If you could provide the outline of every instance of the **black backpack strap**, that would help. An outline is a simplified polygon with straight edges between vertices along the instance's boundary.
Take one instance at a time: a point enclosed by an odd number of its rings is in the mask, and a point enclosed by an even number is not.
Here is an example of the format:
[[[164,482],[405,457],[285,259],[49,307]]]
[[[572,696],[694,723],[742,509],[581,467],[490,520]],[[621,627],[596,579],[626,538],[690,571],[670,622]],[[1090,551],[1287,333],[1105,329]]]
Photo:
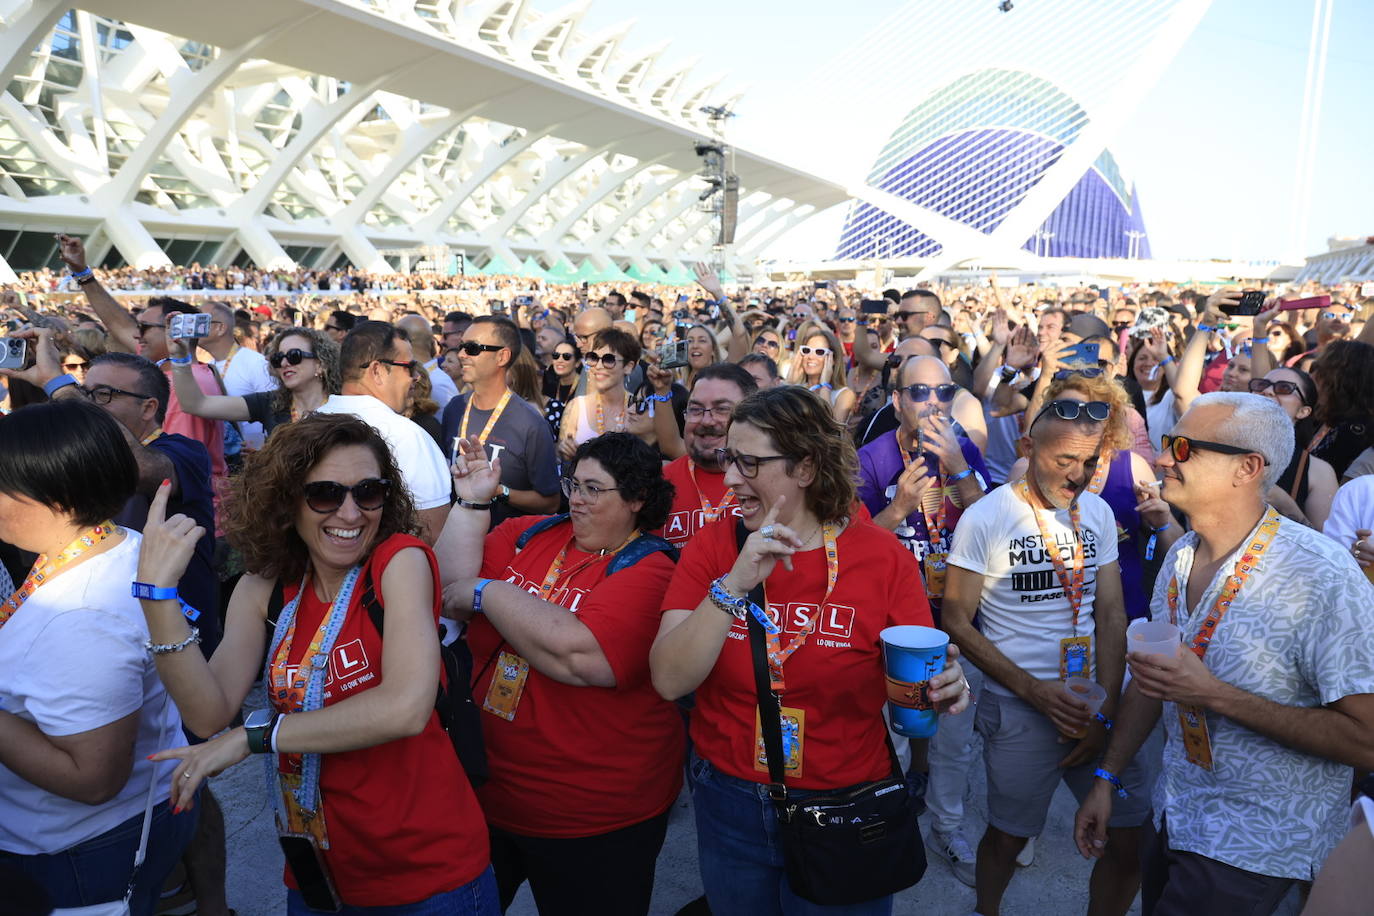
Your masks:
[[[269,629],[274,629],[284,606],[284,586],[279,578],[274,584],[268,600],[266,611],[266,622]]]
[[[361,598],[362,607],[366,610],[370,619],[379,635],[384,635],[384,610],[377,596],[371,573],[371,564],[369,563],[364,569],[362,576],[363,580],[363,590]]]
[[[534,536],[570,520],[570,514],[565,513],[547,517],[529,527],[516,538],[515,546],[517,551],[523,549]]]

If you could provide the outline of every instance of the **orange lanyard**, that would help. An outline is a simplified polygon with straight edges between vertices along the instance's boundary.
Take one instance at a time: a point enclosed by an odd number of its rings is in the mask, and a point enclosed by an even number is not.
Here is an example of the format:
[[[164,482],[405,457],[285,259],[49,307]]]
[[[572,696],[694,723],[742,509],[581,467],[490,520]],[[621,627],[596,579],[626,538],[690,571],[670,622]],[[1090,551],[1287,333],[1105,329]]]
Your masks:
[[[1071,605],[1073,634],[1076,638],[1084,590],[1085,566],[1084,550],[1081,535],[1081,516],[1077,501],[1072,502],[1069,508],[1073,545],[1073,568],[1071,573],[1067,568],[1056,543],[1051,536],[1040,514],[1040,510],[1032,496],[1027,479],[1022,479],[1020,486],[1022,494],[1032,511],[1041,535],[1044,550],[1049,556],[1066,598]]]
[[[1272,542],[1280,526],[1280,515],[1270,506],[1259,525],[1254,538],[1247,545],[1201,626],[1190,648],[1200,659],[1204,657],[1217,628],[1261,558]],[[1168,586],[1167,596],[1172,624],[1179,625],[1179,587],[1177,577],[1173,576]]]
[[[37,557],[33,568],[23,583],[0,607],[0,628],[6,623],[38,588],[65,566],[119,530],[112,522],[108,520],[85,531],[69,544],[57,555],[50,560],[41,554]]]
[[[635,530],[624,541],[613,550],[594,554],[579,563],[565,573],[563,568],[567,555],[575,540],[575,535],[571,535],[551,564],[539,589],[539,598],[550,602],[550,596],[558,582],[565,577],[570,578],[596,561],[616,554],[639,535],[639,531]]]
[[[689,476],[696,490],[706,522],[710,523],[718,520],[724,512],[728,508],[735,502],[736,493],[728,488],[719,505],[713,505],[705,495],[696,478],[696,467],[690,456],[687,460]]]
[[[226,358],[224,367],[220,372],[221,378],[227,378],[231,366],[234,359],[241,348],[236,342],[231,348],[230,352]]]
[[[933,489],[938,499],[938,505],[933,516],[927,509],[927,499],[923,499],[920,509],[926,527],[927,539],[933,551],[940,542],[944,525],[947,517],[945,494],[946,480],[938,473],[938,464]],[[894,434],[900,454],[910,461],[924,460],[920,452],[914,454],[907,452],[901,441],[900,429],[896,429]]]
[[[289,660],[299,618],[298,610],[304,602],[305,590],[313,587],[309,576],[304,578],[296,597],[286,632],[279,642],[271,664],[272,698],[280,712],[304,711],[311,672],[315,666],[326,664],[328,659],[327,651],[331,649],[344,620],[361,567],[352,567],[329,608],[322,616],[310,643],[295,670],[295,677],[289,677]]]
[[[781,640],[781,624],[765,627],[771,686],[774,693],[782,694],[785,690],[783,667],[788,658],[805,644],[817,625],[836,584],[838,573],[837,525],[826,523],[822,529],[827,568],[827,587],[816,611],[796,635],[784,646]],[[765,592],[765,606],[767,601]]]
[[[484,446],[494,427],[506,408],[511,397],[512,392],[508,387],[491,413],[478,438],[479,445]],[[469,420],[476,394],[470,396],[464,410],[459,433],[461,439],[466,440],[468,436],[468,428]]]
[[[144,446],[148,445],[157,439],[163,434],[163,430],[162,426],[158,426],[158,427],[140,440],[140,445]]]
[[[1102,492],[1114,453],[1103,455],[1099,454],[1097,466],[1091,479],[1087,487],[1088,492],[1099,494]]]

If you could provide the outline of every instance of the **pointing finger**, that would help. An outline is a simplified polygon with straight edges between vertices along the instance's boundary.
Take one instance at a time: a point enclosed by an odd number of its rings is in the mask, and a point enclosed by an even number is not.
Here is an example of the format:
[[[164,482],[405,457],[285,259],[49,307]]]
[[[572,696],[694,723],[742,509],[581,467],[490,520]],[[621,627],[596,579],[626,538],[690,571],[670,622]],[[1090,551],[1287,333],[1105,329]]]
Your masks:
[[[151,528],[165,522],[166,508],[171,489],[170,479],[164,479],[159,486],[151,503],[147,515],[147,526]]]

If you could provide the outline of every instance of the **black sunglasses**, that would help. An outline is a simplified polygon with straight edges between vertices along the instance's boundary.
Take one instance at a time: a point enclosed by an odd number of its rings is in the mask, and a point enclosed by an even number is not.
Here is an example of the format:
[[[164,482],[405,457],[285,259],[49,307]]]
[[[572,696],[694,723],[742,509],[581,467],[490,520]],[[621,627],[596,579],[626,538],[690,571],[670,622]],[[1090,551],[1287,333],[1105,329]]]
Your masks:
[[[917,383],[898,389],[907,395],[912,401],[923,402],[929,399],[932,392],[940,402],[952,402],[960,387],[952,383],[947,383],[934,386],[921,383]]]
[[[316,481],[305,484],[304,489],[305,502],[309,508],[318,513],[325,514],[336,511],[343,505],[346,495],[351,493],[356,506],[362,511],[374,511],[383,507],[390,488],[390,480],[375,478],[367,478],[349,487],[333,481]]]
[[[584,356],[584,362],[590,366],[598,363],[605,368],[614,368],[621,360],[620,356],[610,352],[603,354],[592,352]]]
[[[760,466],[765,463],[772,461],[786,459],[785,455],[758,456],[736,453],[726,449],[716,449],[715,453],[719,466],[723,469],[728,469],[729,465],[733,464],[737,466],[742,476],[751,479],[757,476]]]
[[[1249,392],[1257,394],[1262,394],[1271,387],[1275,395],[1282,396],[1296,394],[1305,405],[1306,399],[1300,386],[1295,382],[1284,380],[1272,381],[1264,378],[1250,379],[1248,384]]]
[[[1070,399],[1057,399],[1049,403],[1038,413],[1028,429],[1032,427],[1047,413],[1052,411],[1058,418],[1067,421],[1076,421],[1080,418],[1094,422],[1104,422],[1109,418],[1111,407],[1107,402],[1095,401],[1082,402]]]
[[[380,358],[374,361],[391,366],[405,369],[414,376],[421,365],[413,360],[406,362]],[[368,368],[370,364],[359,367],[363,369]]]
[[[465,341],[456,348],[464,354],[470,357],[475,357],[484,352],[496,352],[506,348],[500,345],[481,344],[475,341]]]
[[[1165,434],[1161,436],[1161,442],[1162,450],[1170,453],[1176,463],[1182,463],[1188,461],[1194,449],[1230,455],[1258,454],[1250,449],[1222,443],[1218,443],[1181,436]],[[1264,464],[1269,465],[1268,460],[1264,458]]]
[[[316,359],[316,353],[298,348],[291,348],[290,350],[274,353],[268,360],[272,368],[281,368],[283,364],[288,363],[293,366],[299,366],[304,359]]]
[[[574,353],[570,352],[554,352],[551,356],[552,360],[565,361],[571,361],[575,359]]]
[[[155,328],[162,329],[166,328],[166,324],[150,323],[139,321],[136,323],[140,335],[144,333],[149,329]]]

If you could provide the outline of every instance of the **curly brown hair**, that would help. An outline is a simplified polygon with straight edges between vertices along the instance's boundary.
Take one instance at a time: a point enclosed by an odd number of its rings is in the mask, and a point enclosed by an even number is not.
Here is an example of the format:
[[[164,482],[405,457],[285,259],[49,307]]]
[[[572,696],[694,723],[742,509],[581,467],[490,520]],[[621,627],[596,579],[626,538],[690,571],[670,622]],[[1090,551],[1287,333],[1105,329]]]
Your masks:
[[[1314,410],[1314,418],[1318,423],[1333,425],[1353,421],[1368,424],[1374,415],[1374,346],[1363,342],[1346,340],[1329,342],[1312,364],[1310,374],[1318,389],[1318,400]]]
[[[301,506],[304,480],[309,471],[332,450],[343,446],[364,445],[375,455],[383,478],[391,483],[373,546],[396,533],[418,534],[420,530],[413,501],[385,440],[370,425],[349,414],[314,414],[276,429],[262,449],[248,455],[241,473],[230,479],[231,484],[222,506],[224,534],[240,553],[245,570],[268,579],[297,580],[304,574],[310,556],[296,529],[296,518]]]
[[[855,447],[844,426],[835,420],[828,405],[814,393],[798,385],[785,385],[754,392],[736,405],[732,418],[733,423],[749,423],[769,435],[780,454],[786,456],[789,474],[803,460],[810,458],[815,470],[815,479],[805,490],[808,507],[824,524],[838,522],[850,514],[857,496],[858,462]]]
[[[1078,374],[1072,374],[1062,379],[1052,380],[1045,390],[1041,404],[1041,408],[1060,397],[1064,391],[1071,390],[1083,393],[1091,401],[1102,401],[1108,403],[1111,409],[1104,434],[1102,448],[1104,454],[1129,449],[1135,440],[1128,423],[1127,412],[1134,409],[1124,386],[1113,377],[1105,373],[1094,377],[1088,377]]]
[[[278,330],[264,349],[263,356],[269,361],[279,352],[281,343],[286,337],[295,336],[306,338],[311,344],[311,349],[322,370],[322,380],[325,396],[341,393],[341,370],[339,345],[323,331],[295,326]],[[273,374],[277,384],[272,403],[272,411],[286,414],[291,408],[291,392],[281,384],[279,375]]]

